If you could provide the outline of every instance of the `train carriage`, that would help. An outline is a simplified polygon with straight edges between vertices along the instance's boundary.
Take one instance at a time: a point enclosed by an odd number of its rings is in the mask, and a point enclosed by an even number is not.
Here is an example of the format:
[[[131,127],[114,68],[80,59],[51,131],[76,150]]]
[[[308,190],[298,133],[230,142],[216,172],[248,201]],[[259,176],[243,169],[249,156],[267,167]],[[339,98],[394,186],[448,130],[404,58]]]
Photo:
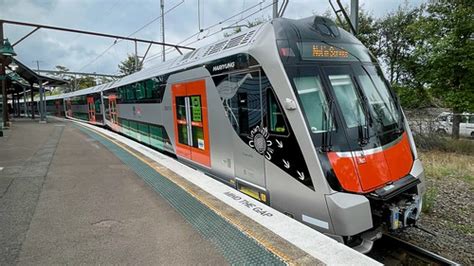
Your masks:
[[[63,100],[64,95],[54,95],[50,96],[46,96],[45,98],[46,104],[46,111],[47,115],[50,115],[59,117],[63,117],[65,116]]]
[[[69,93],[64,95],[64,101],[65,111],[66,117],[81,120],[97,125],[104,125],[104,119],[103,110],[104,110],[101,92],[107,85],[98,85],[90,88]]]
[[[399,230],[415,224],[420,214],[424,190],[423,169],[417,155],[412,136],[399,102],[383,76],[376,61],[367,49],[353,36],[326,18],[311,17],[298,20],[279,18],[150,68],[125,77],[114,82],[65,95],[64,100],[67,116],[102,125],[161,151],[172,154],[179,160],[213,177],[362,252],[368,252],[383,230]]]

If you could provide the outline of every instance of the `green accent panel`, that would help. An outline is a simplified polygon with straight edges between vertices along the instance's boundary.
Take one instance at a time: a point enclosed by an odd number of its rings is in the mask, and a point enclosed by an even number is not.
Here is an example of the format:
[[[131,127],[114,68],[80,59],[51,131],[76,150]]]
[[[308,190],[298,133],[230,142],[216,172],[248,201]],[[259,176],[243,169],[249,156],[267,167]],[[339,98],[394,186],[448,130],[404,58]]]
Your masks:
[[[147,124],[139,123],[138,126],[138,128],[140,135],[139,137],[141,142],[143,142],[147,144],[150,144],[149,131],[149,126]]]
[[[208,241],[213,244],[216,249],[220,251],[230,264],[249,265],[284,265],[284,262],[264,247],[238,229],[171,181],[140,160],[107,139],[88,129],[77,126],[84,132],[101,143],[114,154],[140,177],[154,190],[162,196],[188,222]]]
[[[201,105],[200,96],[191,96],[192,115],[192,121],[197,122],[201,122],[202,120],[202,114]]]
[[[129,128],[129,121],[125,119],[121,119],[122,123],[123,123],[123,127],[128,128]]]
[[[132,138],[137,139],[137,133],[136,133],[138,130],[137,126],[137,122],[133,121],[131,121],[129,122],[130,126],[130,135]]]
[[[150,125],[149,129],[150,131],[150,145],[151,145],[159,149],[163,149],[164,144],[162,141],[162,129],[159,127]]]

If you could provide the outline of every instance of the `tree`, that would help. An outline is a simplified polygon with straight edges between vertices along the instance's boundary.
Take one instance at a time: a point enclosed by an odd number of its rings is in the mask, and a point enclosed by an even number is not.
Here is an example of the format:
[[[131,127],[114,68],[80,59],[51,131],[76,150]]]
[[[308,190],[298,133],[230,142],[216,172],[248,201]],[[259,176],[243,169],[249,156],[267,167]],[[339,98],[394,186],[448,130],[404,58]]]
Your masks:
[[[125,75],[129,75],[136,72],[140,71],[143,67],[143,62],[142,62],[135,57],[134,55],[128,54],[126,59],[123,61],[118,65],[119,71],[121,74]],[[138,60],[138,65],[137,63]]]
[[[57,76],[62,79],[65,80],[70,78],[70,76],[66,75],[67,74],[65,73],[70,71],[69,68],[66,67],[61,65],[56,65],[55,67],[58,72]]]
[[[267,21],[269,21],[269,18],[257,18],[253,21],[247,21],[247,23],[242,26],[238,26],[234,27],[232,32],[228,33],[224,33],[224,37],[228,37],[236,34],[241,32],[243,27],[251,28],[261,24]]]
[[[71,71],[66,67],[61,65],[57,65],[55,67],[58,72],[60,72],[53,75],[65,81],[69,82],[69,86],[72,86],[71,81],[73,80],[73,76],[69,75],[67,75],[67,72]],[[66,89],[67,91],[67,87],[62,87],[54,93],[60,93],[65,91]]]
[[[419,59],[419,56],[414,52],[417,45],[416,35],[418,34],[418,29],[416,25],[421,18],[424,10],[424,4],[417,7],[410,7],[406,1],[405,4],[400,5],[397,10],[379,19],[379,58],[385,68],[389,80],[399,97],[402,105],[406,108],[419,108],[433,105],[433,101],[425,87],[425,83],[420,76],[421,72],[419,70],[425,67]]]
[[[102,84],[111,82],[115,80],[115,79],[111,77],[107,77],[103,76],[99,78],[99,84]]]
[[[379,28],[379,22],[368,12],[362,7],[359,7],[359,18],[358,31],[355,36],[371,51],[374,56],[378,57],[380,48],[379,47],[379,36],[378,32]],[[328,9],[324,13],[319,15],[332,19],[339,26],[343,28],[347,31],[351,31],[348,22],[343,18],[345,17],[340,14],[341,22],[334,16],[332,10]],[[348,8],[350,7],[345,6],[344,8],[349,15]],[[313,14],[318,15],[318,12]]]
[[[83,89],[95,86],[97,85],[94,77],[90,76],[86,76],[84,77],[78,78],[75,82],[77,85],[76,90],[81,89]]]
[[[462,0],[438,0],[436,1],[430,1],[427,7],[426,14],[415,26],[418,30],[416,37],[417,45],[414,52],[418,59],[418,63],[425,66],[418,71],[421,71],[419,76],[435,95],[443,100],[447,107],[452,108],[454,114],[453,119],[453,138],[459,138],[459,126],[461,119],[461,113],[467,111],[474,111],[474,42],[473,38],[474,26],[474,6],[470,1]]]
[[[410,67],[412,65],[415,58],[413,52],[415,45],[415,38],[416,30],[412,27],[421,17],[423,10],[423,6],[416,8],[410,8],[406,2],[405,5],[401,6],[394,12],[390,13],[379,21],[379,30],[380,44],[379,56],[386,65],[390,83],[400,85],[400,82],[407,84],[414,80],[413,74]]]

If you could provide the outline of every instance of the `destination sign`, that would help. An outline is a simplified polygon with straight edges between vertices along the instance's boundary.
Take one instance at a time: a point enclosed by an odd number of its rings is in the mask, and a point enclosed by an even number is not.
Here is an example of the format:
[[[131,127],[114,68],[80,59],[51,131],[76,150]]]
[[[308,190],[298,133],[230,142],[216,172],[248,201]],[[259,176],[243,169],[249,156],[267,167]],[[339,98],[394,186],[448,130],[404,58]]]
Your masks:
[[[336,58],[347,58],[349,57],[349,53],[347,51],[331,46],[323,44],[313,44],[312,47],[312,56],[315,57]]]
[[[356,44],[338,43],[333,45],[324,43],[314,42],[303,42],[298,44],[298,48],[300,52],[301,56],[303,60],[324,60],[347,61],[358,61],[355,55],[362,61],[369,62],[371,61],[370,56],[367,49],[361,45]]]

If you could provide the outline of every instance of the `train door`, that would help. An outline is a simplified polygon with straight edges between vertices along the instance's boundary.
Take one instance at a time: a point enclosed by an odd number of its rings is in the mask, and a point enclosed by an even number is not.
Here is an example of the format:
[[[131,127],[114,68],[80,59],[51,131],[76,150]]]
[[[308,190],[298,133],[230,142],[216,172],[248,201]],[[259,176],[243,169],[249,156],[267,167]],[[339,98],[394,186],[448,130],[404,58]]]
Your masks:
[[[117,126],[118,124],[117,104],[117,99],[115,95],[110,95],[108,98],[108,108],[110,120],[113,126]]]
[[[95,105],[94,98],[93,96],[89,96],[88,98],[87,96],[88,113],[88,115],[89,121],[94,123],[96,122],[96,118],[95,113],[96,113],[95,109]]]
[[[61,115],[61,102],[60,100],[56,100],[55,102],[56,112],[56,116],[60,117]]]
[[[67,116],[72,117],[72,106],[71,101],[72,100],[68,99],[64,102],[66,102],[66,112]]]
[[[175,129],[176,154],[194,162],[207,167],[211,167],[210,154],[210,145],[208,125],[206,89],[206,84],[204,80],[174,84],[172,86],[172,98]]]
[[[235,120],[238,137],[233,139],[234,148],[234,169],[236,178],[238,183],[244,182],[259,188],[266,188],[265,177],[264,156],[266,155],[267,147],[266,139],[268,135],[267,129],[263,127],[262,120],[262,93],[260,71],[252,71],[233,74],[229,75],[229,81],[236,84],[238,87],[235,97],[234,104],[231,116]],[[243,140],[248,145],[242,145]],[[260,154],[255,154],[255,151]]]

